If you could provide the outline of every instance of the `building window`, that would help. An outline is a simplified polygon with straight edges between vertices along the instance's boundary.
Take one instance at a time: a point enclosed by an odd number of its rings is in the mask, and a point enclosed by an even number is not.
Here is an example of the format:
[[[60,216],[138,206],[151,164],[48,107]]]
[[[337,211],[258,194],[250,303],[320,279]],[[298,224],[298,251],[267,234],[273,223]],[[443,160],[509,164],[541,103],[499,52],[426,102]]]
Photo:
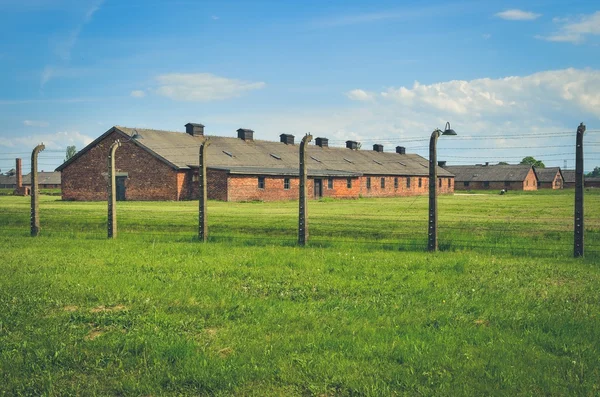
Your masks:
[[[438,185],[441,189],[442,185],[442,180],[440,177],[438,180]]]
[[[448,180],[448,183],[447,184],[450,189],[451,185],[451,178],[448,178],[447,182]]]
[[[418,187],[421,188],[422,186],[422,178],[418,178]]]
[[[483,186],[487,188],[488,186],[489,188],[489,181],[484,181],[483,184]]]
[[[509,187],[511,184],[511,182],[509,181],[505,181],[504,184],[504,186]]]
[[[192,180],[194,182],[198,182],[199,180],[199,176],[198,174],[194,174]]]
[[[352,178],[347,178],[347,188],[350,189],[352,188]]]
[[[290,178],[284,178],[284,188],[285,190],[289,190],[290,188]]]
[[[385,189],[385,178],[382,177],[380,181],[381,187],[381,189]]]
[[[260,189],[264,189],[265,187],[265,177],[258,176],[258,188]]]
[[[394,180],[394,189],[398,189],[399,186],[399,182],[398,177],[395,177]]]
[[[371,177],[367,177],[366,184],[367,189],[371,189]]]
[[[466,181],[464,183],[464,187],[469,187],[470,182]]]
[[[407,177],[406,182],[406,187],[409,188],[411,187],[411,178],[409,177]]]
[[[328,180],[328,189],[333,189],[334,185],[333,180],[334,179],[330,177]]]
[[[529,182],[527,179],[526,184],[526,186],[529,186]]]

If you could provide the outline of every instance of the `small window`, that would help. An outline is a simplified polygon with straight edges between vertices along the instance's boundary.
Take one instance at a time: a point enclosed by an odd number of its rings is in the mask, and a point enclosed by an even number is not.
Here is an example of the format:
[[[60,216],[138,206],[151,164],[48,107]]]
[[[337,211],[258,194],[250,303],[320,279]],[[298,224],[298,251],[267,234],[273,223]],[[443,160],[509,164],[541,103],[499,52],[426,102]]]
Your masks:
[[[526,186],[529,186],[529,182],[527,179],[526,184]]]
[[[464,187],[469,187],[470,183],[471,182],[465,181],[464,183]]]
[[[442,185],[442,180],[440,177],[438,180],[438,185],[441,189]]]
[[[259,175],[258,180],[258,188],[260,189],[264,189],[265,187],[265,177],[260,177]]]
[[[406,166],[406,164],[402,162],[398,162],[400,165],[405,166]]]
[[[284,188],[285,190],[289,190],[290,188],[290,178],[284,178]]]
[[[373,160],[374,162],[380,165],[384,165],[382,163],[376,160]]]
[[[233,154],[232,153],[227,151],[223,151],[223,153],[230,157],[233,157]]]
[[[321,161],[317,158],[313,156],[309,156],[312,157],[310,158],[317,162],[321,163]]]
[[[409,177],[407,177],[406,182],[406,187],[409,188],[411,187],[411,178]]]
[[[354,163],[352,161],[346,158],[343,158],[346,162],[350,163]]]
[[[198,174],[194,174],[192,180],[194,182],[198,182],[199,180],[199,176]]]
[[[371,189],[371,177],[367,177],[366,181],[366,185],[367,189]]]
[[[447,185],[450,189],[451,185],[451,178],[448,178],[447,181]]]
[[[484,181],[483,184],[484,187],[489,187],[489,181]]]
[[[275,154],[272,154],[271,152],[270,156],[278,160],[281,160],[281,157]]]
[[[505,181],[504,184],[504,186],[509,187],[511,184],[511,182],[509,181]]]
[[[385,189],[385,178],[382,177],[380,180],[380,183],[381,189]]]
[[[347,178],[347,188],[350,189],[352,188],[352,178]]]
[[[395,177],[394,180],[394,189],[398,189],[399,186],[399,182],[398,177]]]
[[[333,189],[333,178],[329,177],[331,178],[328,178],[328,189]]]
[[[422,178],[418,178],[418,187],[421,188],[422,186]]]

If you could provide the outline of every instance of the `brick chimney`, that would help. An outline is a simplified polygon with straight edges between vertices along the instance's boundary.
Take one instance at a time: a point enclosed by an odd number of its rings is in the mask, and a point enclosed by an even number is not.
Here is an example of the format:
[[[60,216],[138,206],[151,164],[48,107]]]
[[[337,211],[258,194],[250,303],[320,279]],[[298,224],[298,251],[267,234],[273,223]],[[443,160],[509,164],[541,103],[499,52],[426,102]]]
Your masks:
[[[287,145],[293,145],[294,143],[294,135],[288,134],[281,134],[280,137],[280,141],[281,143],[285,143]]]
[[[238,138],[247,141],[253,141],[253,135],[254,131],[250,129],[245,129],[241,128],[237,130],[238,134]]]
[[[346,148],[353,150],[357,150],[358,148],[358,143],[355,141],[346,141]]]
[[[186,133],[193,136],[204,136],[204,125],[197,123],[188,123],[185,125],[186,129]]]
[[[15,172],[16,189],[18,189],[22,188],[22,159],[20,158],[16,158]]]
[[[328,147],[328,140],[327,138],[319,137],[315,140],[316,145],[322,147]]]
[[[401,154],[406,154],[406,152],[405,147],[399,146],[397,146],[396,149],[396,153]]]
[[[443,168],[446,167],[447,162],[445,161],[438,161],[438,166]]]
[[[373,146],[373,150],[377,152],[383,152],[383,145],[379,144],[374,144]]]

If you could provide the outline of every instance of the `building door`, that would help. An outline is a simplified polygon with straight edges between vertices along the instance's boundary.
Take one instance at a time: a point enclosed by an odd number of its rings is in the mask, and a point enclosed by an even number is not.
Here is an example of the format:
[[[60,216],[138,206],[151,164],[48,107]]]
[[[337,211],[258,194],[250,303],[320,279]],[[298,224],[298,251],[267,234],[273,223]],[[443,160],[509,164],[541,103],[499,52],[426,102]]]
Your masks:
[[[117,176],[116,179],[116,200],[119,201],[125,201],[126,199],[126,192],[125,181],[127,177],[125,176]]]
[[[317,199],[322,198],[323,192],[322,179],[314,179],[314,195],[315,199]]]

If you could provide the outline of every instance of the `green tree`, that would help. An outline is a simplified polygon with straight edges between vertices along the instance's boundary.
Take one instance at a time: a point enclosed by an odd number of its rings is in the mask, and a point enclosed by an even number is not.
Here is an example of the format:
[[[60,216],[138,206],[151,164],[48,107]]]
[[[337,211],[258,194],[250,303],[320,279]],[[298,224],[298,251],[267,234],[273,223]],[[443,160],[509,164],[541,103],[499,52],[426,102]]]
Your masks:
[[[586,175],[586,176],[591,177],[600,177],[600,166],[596,166],[593,171],[587,174]]]
[[[67,146],[66,150],[66,154],[65,161],[67,161],[74,156],[77,152],[76,148],[73,144],[73,146]]]
[[[520,163],[521,164],[527,165],[531,165],[535,167],[541,168],[545,168],[545,164],[542,161],[538,160],[531,156],[526,156],[528,157],[524,157]]]
[[[509,163],[501,161],[501,162],[498,163],[498,165],[509,165]]]

